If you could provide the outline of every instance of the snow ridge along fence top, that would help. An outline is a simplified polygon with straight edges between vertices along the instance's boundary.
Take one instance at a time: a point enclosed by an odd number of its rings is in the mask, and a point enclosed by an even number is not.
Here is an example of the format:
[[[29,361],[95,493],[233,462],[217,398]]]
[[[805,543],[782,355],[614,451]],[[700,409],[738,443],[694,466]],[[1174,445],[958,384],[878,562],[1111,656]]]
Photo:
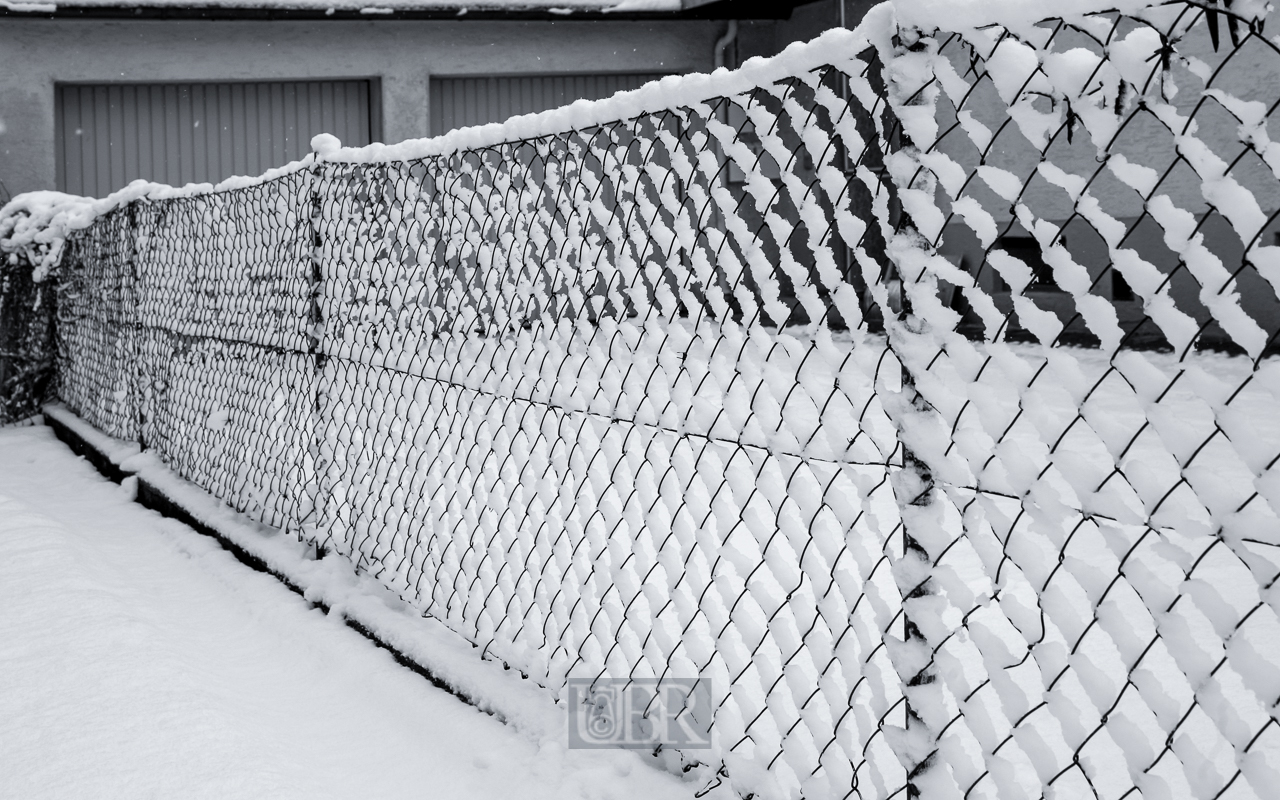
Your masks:
[[[121,204],[69,239],[58,279],[59,396],[101,431],[144,443],[182,475],[253,517],[344,555],[496,658],[557,693],[570,678],[710,678],[714,749],[663,755],[672,766],[701,764],[742,796],[795,798],[1272,797],[1280,779],[1280,519],[1280,362],[1271,357],[1280,328],[1280,146],[1270,134],[1280,83],[1280,52],[1258,3],[1081,4],[1068,19],[1030,3],[902,1],[874,8],[863,23],[728,74],[672,80],[632,95],[404,147],[336,152],[242,188]],[[971,27],[935,30],[943,18]]]

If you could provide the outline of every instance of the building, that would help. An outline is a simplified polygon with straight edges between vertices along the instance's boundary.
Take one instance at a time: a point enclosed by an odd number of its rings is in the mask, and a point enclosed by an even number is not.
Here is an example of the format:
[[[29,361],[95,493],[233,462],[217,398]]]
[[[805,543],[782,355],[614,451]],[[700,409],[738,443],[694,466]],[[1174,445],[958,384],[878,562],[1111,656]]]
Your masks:
[[[811,3],[791,14],[797,3],[754,0],[525,0],[476,4],[451,0],[382,0],[375,8],[354,0],[280,0],[252,5],[234,0],[189,6],[154,0],[128,6],[109,0],[79,0],[71,5],[7,4],[0,8],[0,50],[7,57],[0,78],[0,179],[9,193],[53,189],[101,197],[139,177],[177,185],[261,172],[304,156],[314,133],[331,132],[350,146],[423,137],[635,87],[661,75],[706,71],[754,55],[767,55],[840,22],[839,0]]]

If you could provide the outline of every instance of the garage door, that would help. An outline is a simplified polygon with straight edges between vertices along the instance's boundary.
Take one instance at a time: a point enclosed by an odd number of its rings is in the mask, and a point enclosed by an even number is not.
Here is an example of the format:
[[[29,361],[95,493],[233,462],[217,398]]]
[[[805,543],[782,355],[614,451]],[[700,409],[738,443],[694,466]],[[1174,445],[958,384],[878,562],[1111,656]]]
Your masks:
[[[629,73],[623,74],[571,75],[532,75],[497,77],[436,78],[431,79],[431,135],[439,135],[457,128],[504,121],[512,116],[539,112],[566,105],[580,99],[603,99],[619,91],[635,89],[650,81],[663,77],[663,73]]]
[[[350,146],[366,145],[380,135],[377,82],[368,80],[154,84],[62,84],[56,89],[56,152],[58,189],[75,194],[101,197],[138,178],[176,185],[197,182],[216,182],[233,175],[254,175],[298,159],[310,151],[309,141],[316,133],[329,132]]]

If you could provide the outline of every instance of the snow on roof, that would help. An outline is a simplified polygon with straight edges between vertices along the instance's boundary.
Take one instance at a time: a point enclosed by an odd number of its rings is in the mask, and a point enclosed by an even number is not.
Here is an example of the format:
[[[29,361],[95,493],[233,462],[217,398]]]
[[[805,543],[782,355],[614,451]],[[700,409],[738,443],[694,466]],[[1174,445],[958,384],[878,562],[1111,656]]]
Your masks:
[[[570,15],[577,12],[680,12],[683,7],[681,0],[202,0],[194,5],[190,0],[145,0],[127,3],[122,0],[73,0],[61,5],[79,8],[188,8],[193,5],[227,8],[287,10],[356,11],[372,15],[411,11],[456,11],[460,16],[469,12],[504,11],[535,11]],[[58,9],[58,3],[0,0],[0,8],[18,12],[51,13]]]

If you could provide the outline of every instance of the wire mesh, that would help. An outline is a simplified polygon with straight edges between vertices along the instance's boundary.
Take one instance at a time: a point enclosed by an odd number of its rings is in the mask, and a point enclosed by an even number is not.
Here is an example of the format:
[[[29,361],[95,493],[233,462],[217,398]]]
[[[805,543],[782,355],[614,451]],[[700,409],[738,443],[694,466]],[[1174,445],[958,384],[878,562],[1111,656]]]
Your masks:
[[[907,47],[916,63],[890,95],[903,127],[903,148],[889,159],[906,211],[894,234],[917,245],[911,258],[899,259],[909,311],[889,335],[921,398],[903,428],[919,428],[908,442],[936,483],[918,508],[903,508],[919,582],[905,608],[918,625],[919,680],[906,693],[921,717],[934,767],[920,781],[936,796],[1263,797],[1273,794],[1280,744],[1276,723],[1280,630],[1274,591],[1280,543],[1272,486],[1280,439],[1274,426],[1277,314],[1274,234],[1279,186],[1271,142],[1277,45],[1263,35],[1263,20],[1210,4],[1170,3],[1138,10],[916,38]]]
[[[134,213],[136,322],[133,382],[140,440],[158,452],[182,475],[265,524],[296,531],[311,518],[311,441],[314,436],[315,372],[311,311],[314,287],[311,245],[299,232],[306,230],[310,175],[296,174],[215,197],[195,197],[138,206]]]
[[[886,796],[901,787],[905,775],[882,732],[902,695],[883,641],[901,606],[887,566],[897,516],[886,474],[899,446],[874,390],[875,379],[892,380],[895,363],[862,325],[861,300],[832,253],[845,254],[816,193],[789,195],[773,183],[735,186],[724,178],[731,168],[755,176],[761,158],[723,118],[754,115],[759,105],[793,137],[822,135],[828,167],[844,156],[832,145],[833,117],[853,131],[834,68],[774,89],[538,139],[401,164],[325,164],[317,171],[324,329],[318,545],[342,553],[508,664],[557,691],[570,678],[710,677],[723,759],[768,764],[782,786]],[[821,338],[776,329],[807,314],[836,319]],[[796,299],[822,286],[820,312]],[[800,207],[823,222],[806,229],[792,213]],[[887,191],[876,178],[861,199]]]
[[[109,212],[69,242],[58,279],[57,320],[59,397],[91,424],[108,435],[135,442],[138,438],[136,388],[131,376],[136,348],[136,301],[133,284],[135,243],[132,232],[132,207],[125,207]]]
[[[1033,23],[1015,20],[956,33],[864,27],[810,44],[805,67],[732,93],[586,128],[391,163],[326,160],[247,189],[125,206],[78,235],[68,252],[59,297],[60,395],[104,432],[145,442],[184,475],[245,512],[346,557],[504,663],[558,693],[570,678],[711,678],[715,706],[710,764],[744,797],[1266,797],[1280,772],[1277,472],[1277,256],[1278,160],[1269,132],[1279,60],[1258,16],[1213,5],[1177,2]]]

